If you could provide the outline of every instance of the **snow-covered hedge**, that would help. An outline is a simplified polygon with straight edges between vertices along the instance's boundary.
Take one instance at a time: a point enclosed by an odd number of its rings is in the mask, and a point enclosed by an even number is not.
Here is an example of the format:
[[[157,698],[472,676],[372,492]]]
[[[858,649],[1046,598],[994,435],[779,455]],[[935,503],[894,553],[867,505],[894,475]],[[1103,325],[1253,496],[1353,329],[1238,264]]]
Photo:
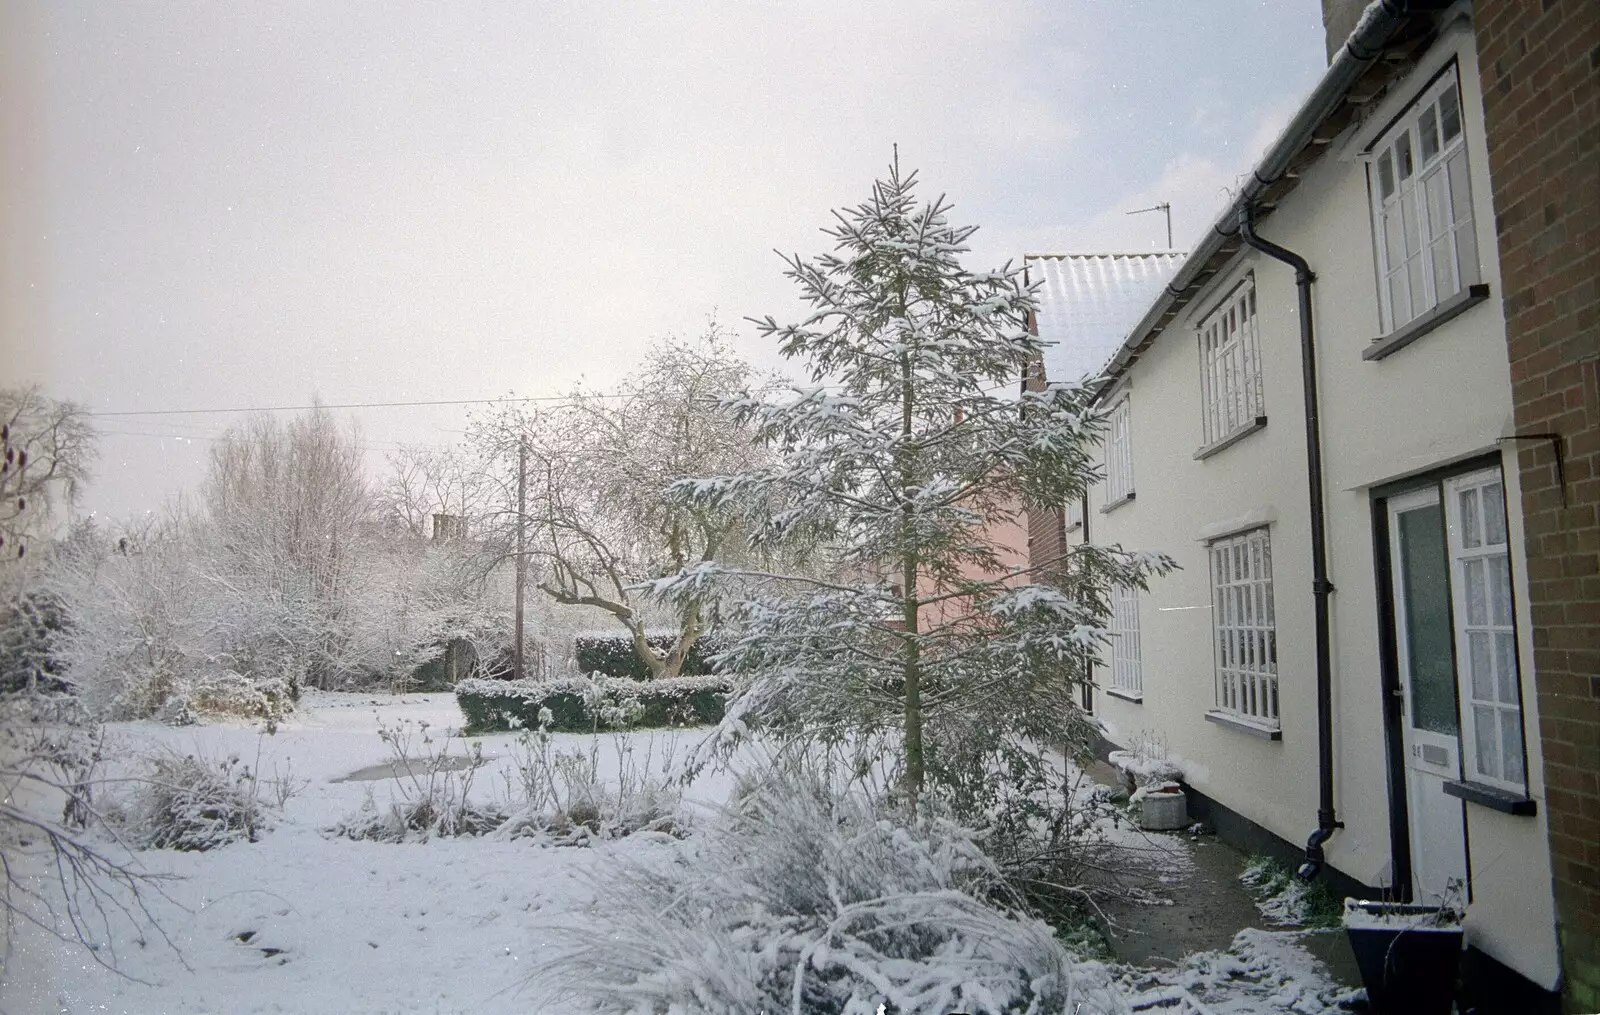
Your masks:
[[[635,650],[631,634],[616,632],[585,632],[574,637],[574,658],[580,671],[643,681],[651,679],[651,671]],[[712,636],[702,636],[691,649],[685,659],[681,672],[683,676],[705,675],[712,672],[707,657],[717,651]],[[653,632],[647,633],[647,640],[652,648],[664,653],[672,648],[678,637],[675,631]]]
[[[541,681],[465,680],[456,686],[456,695],[469,731],[476,733],[541,727],[563,732],[586,732],[596,728],[658,727],[714,724],[721,721],[725,697],[732,687],[727,679],[713,676],[688,676],[645,682],[596,674],[591,677],[572,677]],[[549,720],[542,724],[540,712],[548,710]]]

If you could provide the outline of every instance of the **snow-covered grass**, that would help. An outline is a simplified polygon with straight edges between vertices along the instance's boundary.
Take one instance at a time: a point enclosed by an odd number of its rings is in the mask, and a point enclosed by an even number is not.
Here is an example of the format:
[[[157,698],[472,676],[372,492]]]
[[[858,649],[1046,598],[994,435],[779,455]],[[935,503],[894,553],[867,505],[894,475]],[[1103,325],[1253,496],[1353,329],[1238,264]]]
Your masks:
[[[83,950],[21,925],[12,928],[0,989],[0,1012],[318,1013],[567,1011],[596,997],[577,981],[578,996],[550,1008],[530,984],[530,973],[571,947],[570,925],[593,915],[595,898],[614,890],[622,871],[670,872],[712,852],[738,781],[734,772],[708,769],[683,790],[681,805],[689,838],[646,831],[618,838],[582,836],[587,848],[555,848],[556,835],[441,837],[398,843],[351,840],[326,831],[359,810],[369,790],[382,806],[405,780],[372,777],[395,760],[378,731],[429,722],[437,755],[470,762],[472,747],[444,734],[463,722],[451,695],[380,696],[309,694],[271,737],[242,722],[175,728],[141,720],[108,727],[109,775],[134,769],[155,750],[215,759],[238,757],[258,781],[275,820],[252,841],[236,841],[205,851],[145,850],[132,855],[150,872],[177,876],[148,901],[173,946],[156,934],[119,922],[97,942],[98,954],[127,975],[110,972]],[[1306,998],[1331,998],[1336,991],[1289,938],[1270,936],[1170,971],[1122,970],[1069,959],[1069,966],[1105,996],[1103,1010],[1125,1012],[1145,998],[1186,992],[1214,1012],[1332,1011],[1332,1007],[1275,1008],[1266,1002],[1296,989]],[[656,730],[615,737],[552,734],[550,751],[583,758],[594,792],[639,799],[661,788],[660,772],[690,754],[703,730]],[[484,803],[526,800],[527,734],[475,737],[483,760],[467,796]],[[1049,966],[1053,946],[1029,932],[1010,944]],[[1106,832],[1131,849],[1151,849],[1148,837],[1110,821]],[[950,896],[951,912],[991,924],[999,914],[970,916],[967,904]],[[1186,858],[1175,853],[1151,862],[1181,866]],[[899,850],[905,841],[890,835],[880,845]],[[982,957],[969,949],[961,961]]]
[[[72,947],[28,927],[16,926],[0,987],[0,1012],[86,1011],[165,1012],[526,1012],[529,998],[518,994],[531,961],[541,956],[552,940],[538,929],[544,917],[580,906],[588,889],[575,875],[665,848],[658,838],[598,842],[590,849],[541,849],[537,842],[451,837],[400,845],[336,838],[324,830],[359,811],[370,787],[380,806],[399,788],[396,780],[339,780],[393,759],[378,729],[427,722],[435,732],[457,728],[463,720],[451,694],[384,696],[310,693],[271,737],[243,722],[175,728],[144,720],[108,726],[108,754],[135,768],[137,758],[155,751],[244,760],[268,783],[281,777],[302,788],[285,801],[274,828],[254,842],[238,842],[206,852],[142,851],[135,858],[150,870],[178,876],[150,906],[177,950],[127,924],[116,924],[99,952],[134,980],[112,974]],[[478,737],[486,764],[475,781],[474,798],[490,801],[518,776],[515,735]],[[598,779],[615,785],[628,758],[612,737],[554,734],[555,749],[595,757]],[[628,740],[641,753],[686,755],[701,731],[636,732]],[[685,793],[685,807],[705,813],[731,789],[732,777],[708,772]],[[463,756],[469,747],[455,739],[448,749]]]
[[[1120,983],[1135,1011],[1170,1013],[1177,1015],[1328,1015],[1364,1009],[1364,992],[1335,983],[1299,942],[1304,932],[1283,932],[1249,928],[1239,931],[1228,950],[1195,953],[1173,968],[1160,970],[1132,969],[1125,971]]]
[[[1339,926],[1341,906],[1321,883],[1308,884],[1297,877],[1285,864],[1266,856],[1254,856],[1250,860],[1238,878],[1250,891],[1262,916],[1274,925],[1324,929]]]

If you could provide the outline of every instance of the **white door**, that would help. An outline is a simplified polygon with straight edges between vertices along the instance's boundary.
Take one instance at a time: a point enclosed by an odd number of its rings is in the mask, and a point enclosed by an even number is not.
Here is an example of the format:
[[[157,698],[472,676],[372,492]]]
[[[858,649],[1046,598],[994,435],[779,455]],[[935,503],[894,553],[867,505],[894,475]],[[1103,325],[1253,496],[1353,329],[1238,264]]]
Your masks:
[[[1462,801],[1444,794],[1443,783],[1460,778],[1460,730],[1451,607],[1450,559],[1443,508],[1437,487],[1389,499],[1388,503],[1393,591],[1400,686],[1404,701],[1403,727],[1413,898],[1417,903],[1438,903],[1458,895],[1468,876]]]

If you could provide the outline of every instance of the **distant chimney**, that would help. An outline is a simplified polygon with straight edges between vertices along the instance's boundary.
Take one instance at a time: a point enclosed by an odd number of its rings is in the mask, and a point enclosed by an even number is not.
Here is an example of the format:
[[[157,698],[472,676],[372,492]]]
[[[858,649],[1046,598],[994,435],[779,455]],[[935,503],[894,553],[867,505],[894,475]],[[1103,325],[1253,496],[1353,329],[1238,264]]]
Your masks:
[[[1335,55],[1350,36],[1367,4],[1367,0],[1321,0],[1327,58],[1330,63]]]
[[[466,519],[462,516],[440,513],[434,513],[432,517],[432,538],[436,541],[465,538],[466,533]]]

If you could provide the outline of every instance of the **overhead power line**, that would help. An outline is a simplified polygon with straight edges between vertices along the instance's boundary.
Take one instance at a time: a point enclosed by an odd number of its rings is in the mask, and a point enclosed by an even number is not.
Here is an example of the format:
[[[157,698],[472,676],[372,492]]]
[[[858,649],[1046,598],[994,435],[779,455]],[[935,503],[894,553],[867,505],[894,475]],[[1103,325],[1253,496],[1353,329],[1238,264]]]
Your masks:
[[[316,409],[346,409],[467,405],[482,404],[569,401],[573,399],[573,394],[538,396],[514,396],[464,399],[331,403],[273,406],[257,406],[144,410],[96,411],[84,414],[97,418],[174,415],[231,414],[267,412],[304,411]],[[585,392],[581,397],[607,399],[630,397],[627,393]],[[1011,382],[983,389],[987,393],[1008,389],[1012,386]],[[823,385],[824,389],[838,385]]]
[[[247,413],[260,412],[303,411],[319,408],[330,409],[342,409],[489,404],[499,402],[533,402],[570,400],[571,395],[551,395],[546,396],[503,397],[445,400],[426,400],[314,404],[218,408],[199,408],[89,412],[87,416],[100,417]],[[624,397],[618,394],[594,393],[586,392],[584,397],[603,398]]]

